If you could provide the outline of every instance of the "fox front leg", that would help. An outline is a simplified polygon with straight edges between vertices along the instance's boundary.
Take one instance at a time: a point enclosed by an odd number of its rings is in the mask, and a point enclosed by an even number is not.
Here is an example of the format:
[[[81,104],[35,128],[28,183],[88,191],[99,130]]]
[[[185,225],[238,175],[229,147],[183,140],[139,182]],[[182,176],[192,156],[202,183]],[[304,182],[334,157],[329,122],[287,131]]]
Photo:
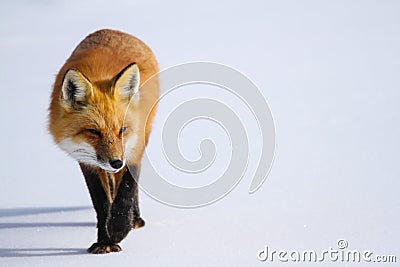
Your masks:
[[[137,229],[142,227],[145,226],[145,221],[141,218],[140,214],[139,201],[139,190],[138,181],[140,174],[140,164],[135,164],[135,165],[129,168],[125,174],[126,179],[130,179],[131,182],[130,185],[132,188],[132,193],[134,193],[129,195],[130,198],[132,195],[132,204],[131,211],[133,215],[133,217],[131,221],[131,226],[133,229]]]
[[[133,227],[133,223],[136,215],[135,204],[134,198],[137,193],[137,184],[134,178],[138,175],[138,166],[132,166],[127,169],[123,175],[121,182],[118,187],[116,196],[112,204],[110,212],[110,218],[107,223],[107,230],[110,236],[110,240],[114,243],[118,243],[125,238]]]
[[[145,222],[142,217],[141,219],[140,213],[139,202],[139,187],[137,182],[139,178],[140,168],[140,166],[138,166],[136,170],[136,175],[135,179],[131,178],[134,180],[133,189],[134,193],[133,198],[133,214],[132,227],[133,229],[137,229],[142,227],[145,226]]]
[[[97,223],[98,233],[97,242],[93,243],[91,247],[89,247],[87,251],[94,254],[102,254],[112,252],[117,252],[122,250],[118,244],[111,242],[108,231],[106,226],[108,221],[110,217],[110,209],[111,205],[106,193],[102,185],[99,170],[101,173],[101,170],[96,169],[80,164],[92,201],[94,207],[97,214]]]

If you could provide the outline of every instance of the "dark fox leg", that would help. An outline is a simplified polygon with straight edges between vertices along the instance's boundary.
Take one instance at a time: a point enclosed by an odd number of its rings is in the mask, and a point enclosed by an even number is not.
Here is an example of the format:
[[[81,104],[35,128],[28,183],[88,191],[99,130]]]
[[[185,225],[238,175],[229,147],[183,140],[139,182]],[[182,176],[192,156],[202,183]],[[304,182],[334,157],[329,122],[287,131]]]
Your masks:
[[[88,252],[96,254],[102,254],[110,252],[116,252],[122,250],[119,246],[111,242],[106,226],[109,219],[110,213],[110,202],[100,180],[99,174],[96,170],[86,166],[82,164],[80,164],[81,169],[85,178],[86,183],[92,200],[93,205],[97,214],[97,221],[98,235],[97,242],[92,245],[88,250]]]
[[[107,228],[110,238],[113,243],[118,243],[125,238],[132,228],[132,224],[134,217],[134,202],[136,182],[134,178],[138,176],[138,170],[137,166],[131,166],[124,174],[120,183],[118,189],[116,196],[112,204],[110,214],[110,218],[107,224]]]
[[[136,229],[141,227],[145,226],[145,221],[140,217],[139,198],[138,200],[139,194],[139,187],[137,182],[139,177],[140,167],[138,167],[137,171],[137,175],[134,180],[134,185],[133,191],[134,189],[133,204],[133,215],[132,228]],[[134,178],[133,176],[132,179]]]

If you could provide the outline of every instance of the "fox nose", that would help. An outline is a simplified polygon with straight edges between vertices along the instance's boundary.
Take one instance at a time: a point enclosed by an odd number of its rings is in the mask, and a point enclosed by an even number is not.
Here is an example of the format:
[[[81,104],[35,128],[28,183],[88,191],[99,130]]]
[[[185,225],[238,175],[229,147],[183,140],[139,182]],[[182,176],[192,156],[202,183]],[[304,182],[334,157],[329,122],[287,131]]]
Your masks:
[[[110,162],[109,162],[112,168],[117,169],[121,168],[123,165],[123,161],[122,161],[118,159],[116,160],[110,160]]]

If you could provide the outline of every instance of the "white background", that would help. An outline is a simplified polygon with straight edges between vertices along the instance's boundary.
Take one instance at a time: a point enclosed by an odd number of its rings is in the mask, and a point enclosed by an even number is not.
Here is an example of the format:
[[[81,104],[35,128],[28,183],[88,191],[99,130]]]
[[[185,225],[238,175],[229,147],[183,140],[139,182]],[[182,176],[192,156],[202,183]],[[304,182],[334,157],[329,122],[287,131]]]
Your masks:
[[[344,238],[349,242],[349,249],[370,250],[377,255],[396,255],[399,262],[400,216],[400,166],[399,162],[400,110],[400,3],[396,1],[214,1],[167,1],[156,3],[145,1],[19,1],[0,2],[0,149],[0,266],[251,266],[272,264],[257,261],[257,252],[266,245],[275,250],[312,249],[319,251],[336,247],[337,239]],[[177,209],[159,203],[142,193],[142,213],[147,223],[145,228],[134,231],[122,242],[123,252],[101,256],[86,254],[85,249],[96,239],[95,216],[83,178],[77,165],[56,147],[46,129],[49,97],[56,73],[81,39],[91,32],[103,28],[111,28],[126,31],[144,40],[154,51],[162,69],[179,63],[198,60],[218,62],[238,69],[252,79],[264,94],[274,114],[277,137],[275,161],[266,182],[254,195],[247,192],[255,162],[249,162],[249,171],[238,186],[226,197],[214,204],[198,209]],[[368,266],[396,266],[392,264],[364,264]],[[146,178],[146,170],[142,169],[142,179]],[[332,266],[343,266],[338,262]]]

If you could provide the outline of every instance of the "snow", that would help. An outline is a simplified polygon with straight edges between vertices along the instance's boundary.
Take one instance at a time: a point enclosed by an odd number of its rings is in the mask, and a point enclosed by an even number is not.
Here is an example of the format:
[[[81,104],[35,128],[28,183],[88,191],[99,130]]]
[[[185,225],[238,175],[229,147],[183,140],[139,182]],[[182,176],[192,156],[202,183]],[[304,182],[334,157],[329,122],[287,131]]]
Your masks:
[[[147,1],[21,1],[0,2],[1,97],[0,102],[1,177],[0,198],[0,266],[103,266],[107,265],[130,266],[255,266],[282,263],[259,262],[256,254],[267,245],[274,250],[335,249],[338,239],[346,239],[350,249],[371,250],[376,254],[400,256],[398,241],[400,237],[400,171],[399,158],[400,110],[398,102],[400,95],[400,35],[400,4],[396,1],[217,1],[151,3]],[[141,192],[141,209],[147,226],[132,232],[121,244],[123,252],[104,255],[90,255],[84,251],[96,239],[95,216],[83,178],[76,163],[54,145],[46,129],[48,101],[55,75],[79,41],[89,33],[102,28],[119,29],[133,34],[145,41],[154,51],[162,69],[181,63],[200,60],[223,63],[241,71],[257,84],[269,103],[275,119],[276,133],[276,155],[270,174],[261,188],[254,194],[247,193],[257,162],[250,157],[246,174],[230,194],[213,204],[196,209],[181,209],[162,204]],[[225,134],[213,125],[208,128],[200,123],[182,137],[182,154],[193,160],[199,157],[197,143],[208,133],[199,129],[214,129],[212,136],[224,153],[225,141],[217,143]],[[216,91],[216,96],[236,107],[236,100]],[[254,154],[259,153],[258,139],[252,139],[249,150]],[[251,138],[257,138],[254,122],[247,122]],[[217,168],[203,182],[208,184],[221,170]],[[238,104],[239,114],[245,119],[250,115]],[[171,181],[187,185],[183,175]],[[226,158],[218,158],[216,166],[224,166]],[[155,137],[160,124],[160,116],[155,124]],[[156,145],[150,142],[149,151],[156,151]],[[324,261],[329,265],[340,265],[344,263]],[[185,99],[187,93],[183,92],[177,99]],[[145,179],[147,171],[144,167],[141,177]],[[369,263],[368,266],[384,266],[379,263]],[[206,88],[200,95],[212,90]],[[191,184],[201,184],[198,179]],[[308,262],[298,266],[310,266]]]

